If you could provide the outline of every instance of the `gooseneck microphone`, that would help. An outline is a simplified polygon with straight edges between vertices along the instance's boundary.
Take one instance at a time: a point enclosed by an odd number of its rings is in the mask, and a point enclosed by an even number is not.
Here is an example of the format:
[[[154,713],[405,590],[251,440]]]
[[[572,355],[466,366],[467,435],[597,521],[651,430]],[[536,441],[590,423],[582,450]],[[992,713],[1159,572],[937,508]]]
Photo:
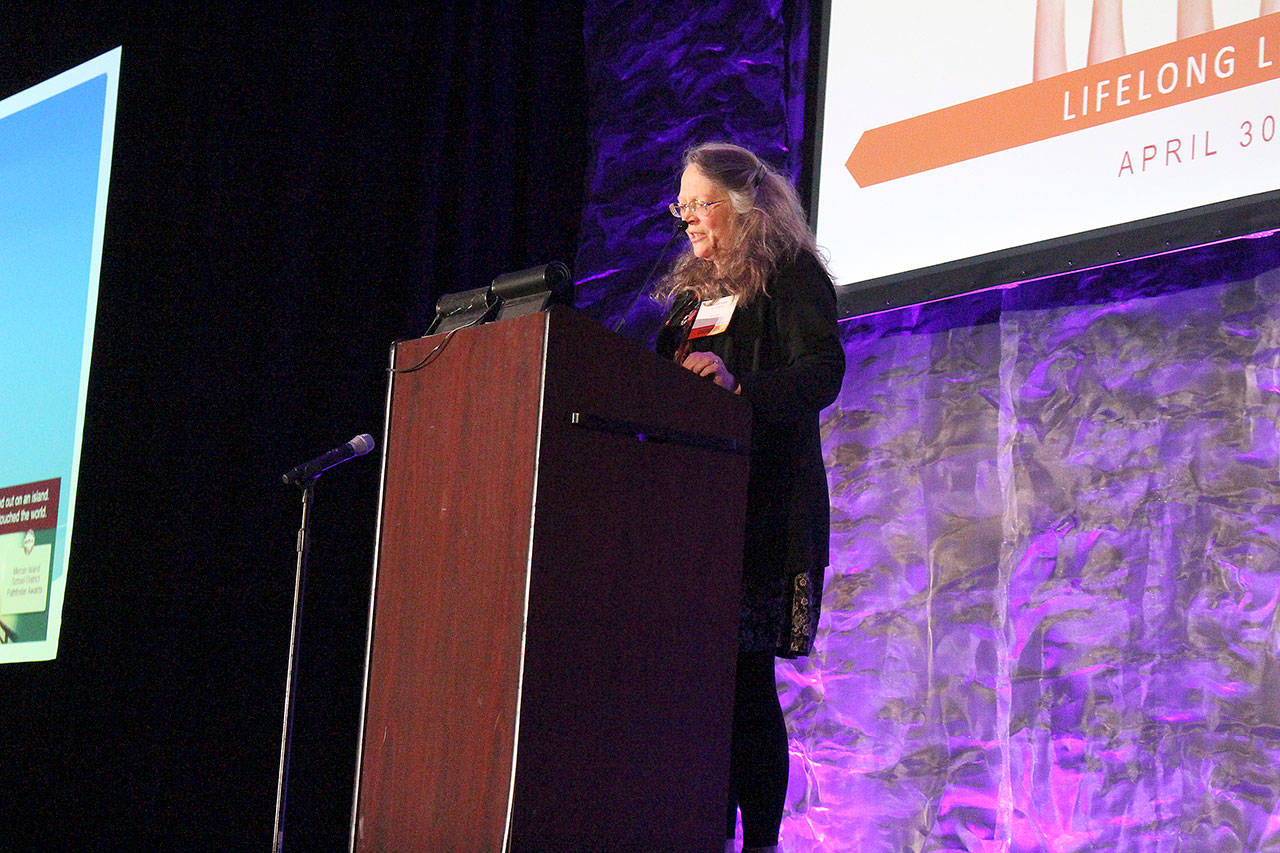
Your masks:
[[[613,329],[615,333],[619,332],[625,324],[642,296],[647,293],[658,266],[672,242],[677,236],[688,230],[689,223],[682,218],[677,221],[674,229],[664,244],[647,276],[626,311]]]
[[[364,455],[374,448],[374,440],[369,434],[361,434],[339,447],[331,450],[313,459],[296,466],[283,475],[282,479],[285,484],[309,481],[328,469],[356,457]]]

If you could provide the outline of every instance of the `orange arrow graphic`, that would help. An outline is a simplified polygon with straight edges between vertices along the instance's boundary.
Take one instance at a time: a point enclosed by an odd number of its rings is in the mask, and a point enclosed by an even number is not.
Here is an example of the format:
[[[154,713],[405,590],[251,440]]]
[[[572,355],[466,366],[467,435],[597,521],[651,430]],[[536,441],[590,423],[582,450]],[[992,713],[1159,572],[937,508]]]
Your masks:
[[[845,166],[861,188],[1202,98],[1280,78],[1280,13],[1276,13],[862,132]]]

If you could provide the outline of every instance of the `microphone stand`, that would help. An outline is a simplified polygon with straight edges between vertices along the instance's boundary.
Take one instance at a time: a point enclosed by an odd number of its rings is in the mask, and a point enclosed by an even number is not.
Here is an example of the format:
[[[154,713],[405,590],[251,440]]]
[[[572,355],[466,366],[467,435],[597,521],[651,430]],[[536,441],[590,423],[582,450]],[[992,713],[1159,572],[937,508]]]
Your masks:
[[[297,649],[307,566],[310,549],[310,519],[317,474],[298,482],[302,489],[301,523],[297,538],[297,557],[285,697],[273,833],[272,853],[282,853],[284,846],[285,816],[294,718],[298,664]]]
[[[310,551],[310,521],[315,482],[326,470],[370,451],[375,446],[371,436],[363,433],[344,445],[290,470],[282,478],[285,483],[297,483],[302,489],[302,511],[300,527],[297,538],[297,558],[282,732],[276,802],[273,832],[273,853],[281,853],[284,848],[285,816],[290,765],[298,670],[298,648],[307,565]]]

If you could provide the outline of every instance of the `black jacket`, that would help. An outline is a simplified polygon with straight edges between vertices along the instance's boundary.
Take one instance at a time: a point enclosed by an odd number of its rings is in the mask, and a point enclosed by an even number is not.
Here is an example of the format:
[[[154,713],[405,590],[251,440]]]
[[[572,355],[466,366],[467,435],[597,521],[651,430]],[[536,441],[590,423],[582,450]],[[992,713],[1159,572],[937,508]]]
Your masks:
[[[846,362],[837,331],[835,289],[814,256],[803,253],[778,269],[768,283],[766,295],[738,305],[728,328],[722,334],[693,340],[692,350],[713,352],[724,360],[753,409],[752,447],[744,551],[744,581],[739,644],[744,651],[770,651],[785,657],[799,657],[810,652],[819,615],[824,571],[829,562],[829,501],[818,423],[819,412],[838,397]],[[658,338],[658,354],[670,358],[680,344],[681,322],[696,306],[695,299],[677,299]]]

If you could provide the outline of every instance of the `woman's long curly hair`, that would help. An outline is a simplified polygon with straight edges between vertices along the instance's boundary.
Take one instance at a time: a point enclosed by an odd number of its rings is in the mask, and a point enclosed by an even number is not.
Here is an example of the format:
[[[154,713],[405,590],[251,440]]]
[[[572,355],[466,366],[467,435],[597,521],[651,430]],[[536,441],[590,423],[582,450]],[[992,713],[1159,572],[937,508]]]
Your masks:
[[[797,194],[789,181],[746,148],[726,143],[705,143],[686,150],[683,157],[684,168],[695,167],[724,191],[737,218],[732,233],[731,243],[723,249],[719,264],[695,256],[690,248],[683,253],[654,289],[654,298],[669,301],[680,293],[691,292],[701,300],[736,294],[744,305],[766,291],[766,284],[776,269],[806,250],[823,262]]]

